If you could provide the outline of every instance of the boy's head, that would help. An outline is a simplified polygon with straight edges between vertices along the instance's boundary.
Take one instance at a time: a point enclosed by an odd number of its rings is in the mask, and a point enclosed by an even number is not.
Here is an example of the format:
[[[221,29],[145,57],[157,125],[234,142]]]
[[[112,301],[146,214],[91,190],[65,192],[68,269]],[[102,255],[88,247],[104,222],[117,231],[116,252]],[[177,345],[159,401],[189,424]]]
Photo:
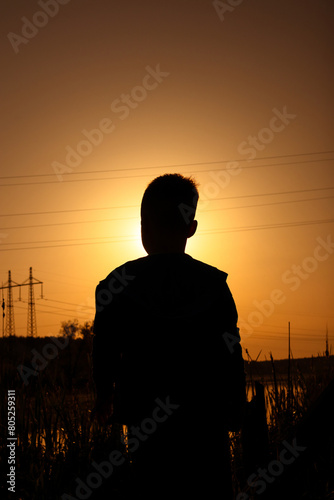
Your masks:
[[[143,246],[148,253],[184,252],[187,238],[191,237],[196,231],[197,223],[194,219],[199,195],[195,181],[179,174],[166,174],[156,178],[149,184],[144,193],[141,206],[142,238]]]

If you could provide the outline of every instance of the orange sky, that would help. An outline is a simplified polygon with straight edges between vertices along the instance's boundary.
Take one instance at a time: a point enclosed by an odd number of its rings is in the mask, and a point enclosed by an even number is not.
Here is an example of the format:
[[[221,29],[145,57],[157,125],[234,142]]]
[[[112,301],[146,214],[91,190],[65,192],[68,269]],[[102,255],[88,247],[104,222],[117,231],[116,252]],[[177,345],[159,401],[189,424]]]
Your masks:
[[[94,319],[94,286],[115,267],[130,259],[145,255],[139,240],[139,209],[141,196],[149,180],[165,172],[192,174],[200,184],[199,229],[186,248],[189,254],[227,272],[229,284],[239,311],[242,343],[252,356],[283,358],[287,356],[287,328],[291,322],[291,347],[295,358],[324,352],[326,325],[334,348],[334,286],[333,161],[334,157],[332,100],[333,78],[333,2],[285,1],[220,2],[229,8],[215,8],[214,2],[183,0],[128,2],[80,0],[19,1],[1,6],[1,54],[3,77],[0,248],[0,282],[6,283],[9,268],[17,284],[27,279],[30,265],[35,278],[44,282],[44,300],[39,299],[40,287],[35,287],[38,335],[57,334],[62,320],[77,318],[82,321]],[[21,303],[14,289],[16,335],[25,335],[27,319],[27,287],[23,288]]]

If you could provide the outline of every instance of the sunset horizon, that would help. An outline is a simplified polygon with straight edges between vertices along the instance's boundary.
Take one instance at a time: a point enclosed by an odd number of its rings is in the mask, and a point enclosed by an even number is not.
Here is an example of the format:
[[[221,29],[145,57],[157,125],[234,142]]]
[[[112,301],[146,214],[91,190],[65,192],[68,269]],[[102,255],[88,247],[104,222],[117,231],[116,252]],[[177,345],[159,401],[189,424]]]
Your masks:
[[[34,286],[38,336],[57,335],[63,320],[93,321],[94,315],[94,295],[96,286],[115,266],[146,255],[140,240],[140,202],[147,184],[158,175],[177,172],[195,178],[199,185],[198,232],[187,242],[186,253],[229,274],[227,280],[237,305],[242,345],[255,358],[266,359],[271,351],[275,358],[287,357],[287,324],[291,324],[291,349],[296,358],[323,353],[327,330],[330,346],[334,340],[333,287],[333,161],[334,157],[332,116],[329,110],[333,75],[331,64],[331,6],[327,1],[315,8],[298,3],[277,6],[259,3],[259,10],[244,2],[229,8],[222,2],[210,2],[204,6],[144,3],[141,7],[111,6],[103,0],[95,10],[82,3],[78,19],[76,1],[50,2],[42,1],[34,3],[17,2],[7,7],[1,21],[5,42],[1,50],[5,68],[3,117],[3,157],[1,177],[0,284],[5,287],[9,269],[16,284],[28,279],[30,266],[34,277],[43,283],[43,300],[38,286]],[[18,301],[18,288],[13,289],[16,335],[27,335],[27,286]],[[6,305],[8,291],[3,290]]]

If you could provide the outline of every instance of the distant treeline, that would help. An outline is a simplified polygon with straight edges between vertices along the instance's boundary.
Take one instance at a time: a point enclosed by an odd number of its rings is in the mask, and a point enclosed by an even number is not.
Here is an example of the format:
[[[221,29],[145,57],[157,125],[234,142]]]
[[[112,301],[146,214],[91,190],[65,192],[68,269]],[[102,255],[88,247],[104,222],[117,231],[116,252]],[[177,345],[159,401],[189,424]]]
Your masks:
[[[329,370],[334,368],[334,355],[328,357],[322,356],[307,358],[290,359],[290,370],[291,376],[297,376],[301,373],[306,378],[309,376],[316,374],[321,375],[326,374]],[[259,380],[263,378],[267,379],[273,376],[273,372],[275,369],[275,374],[278,379],[283,379],[288,376],[289,368],[289,359],[273,360],[245,362],[245,371],[248,376],[252,375],[253,378]]]
[[[79,339],[75,339],[68,337],[9,337],[0,339],[0,371],[1,381],[8,388],[14,389],[22,384],[28,389],[32,389],[42,382],[43,385],[66,387],[69,391],[74,388],[83,390],[92,389],[92,364],[91,360],[92,346],[92,335]]]
[[[91,389],[92,381],[92,335],[86,335],[82,338],[71,338],[71,336],[47,337],[12,337],[0,338],[0,371],[2,382],[4,382],[3,375],[10,380],[5,381],[10,385],[22,383],[36,385],[38,378],[42,378],[44,383],[49,383],[53,385],[65,386],[69,389],[75,388],[85,390],[88,384]],[[245,361],[245,371],[248,379],[268,381],[274,374],[278,380],[286,379],[289,369],[289,359],[284,360],[252,361]],[[290,375],[296,377],[300,374],[305,378],[316,375],[321,376],[334,369],[334,356],[325,357],[318,356],[309,358],[290,359]]]

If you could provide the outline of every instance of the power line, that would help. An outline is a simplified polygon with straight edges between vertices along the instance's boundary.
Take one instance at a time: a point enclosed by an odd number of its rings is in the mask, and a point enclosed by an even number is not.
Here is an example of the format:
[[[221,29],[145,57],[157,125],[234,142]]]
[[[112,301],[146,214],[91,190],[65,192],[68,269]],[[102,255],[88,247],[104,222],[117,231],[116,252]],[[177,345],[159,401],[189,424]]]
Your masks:
[[[255,337],[254,335],[254,340],[260,340],[277,341],[282,342],[282,338],[286,338],[286,335],[281,337],[269,337],[265,335],[258,335]],[[303,342],[307,341],[312,342],[318,342],[322,343],[323,341],[324,340],[314,337],[316,338],[298,338],[294,339],[294,342]],[[243,344],[242,334],[242,330],[241,333],[241,341]],[[248,341],[250,339],[246,338],[244,342]]]
[[[129,220],[134,220],[139,218],[138,214],[137,216],[113,218],[109,219],[97,219],[80,221],[76,221],[53,223],[49,223],[33,225],[17,226],[5,227],[1,227],[0,230],[6,230],[36,228],[54,226],[58,226],[78,224],[82,224],[111,222]],[[253,205],[249,205],[232,207],[225,207],[209,209],[205,209],[201,212],[217,211],[222,210],[228,210],[250,208],[254,208],[284,204],[304,202],[322,200],[328,199],[332,199],[334,195],[330,196],[297,200],[291,200],[281,201],[269,203],[265,203]],[[2,242],[3,245],[11,245],[12,243]]]
[[[168,168],[181,167],[216,164],[227,163],[247,162],[281,158],[288,158],[295,157],[316,155],[323,154],[334,154],[334,149],[329,151],[324,151],[304,153],[300,153],[284,155],[277,155],[257,158],[253,160],[246,159],[244,158],[236,160],[225,160],[207,161],[187,163],[176,164],[162,165],[148,166],[142,167],[122,168],[116,169],[109,169],[97,171],[87,171],[71,172],[70,175],[92,174],[99,173],[108,173],[112,172],[125,171],[133,171],[151,169]],[[24,175],[4,176],[0,176],[0,179],[31,178],[34,177],[47,177],[54,176],[54,173],[50,174],[32,174]]]
[[[285,191],[278,192],[264,193],[256,194],[242,195],[230,197],[220,198],[213,198],[207,201],[213,201],[228,200],[233,199],[248,198],[253,197],[268,196],[279,195],[292,194],[308,192],[315,191],[320,191],[334,189],[334,185],[333,187],[327,187],[315,188],[299,190]]]
[[[0,214],[0,217],[23,216],[40,215],[59,214],[64,213],[81,212],[88,211],[109,210],[116,209],[135,208],[139,209],[138,205],[128,205],[124,206],[98,207],[62,210],[51,211],[33,212],[20,213],[8,214]],[[334,189],[334,186],[328,186],[324,187],[286,191],[264,193],[255,193],[247,195],[242,195],[229,197],[219,198],[212,198],[204,201],[225,201],[237,199],[254,197],[271,196],[303,193],[317,191],[331,190]]]
[[[330,199],[334,198],[334,194],[333,196],[329,196],[325,197],[315,198],[296,200],[279,201],[277,202],[268,203],[252,205],[248,205],[233,207],[224,207],[220,208],[208,209],[203,210],[203,212],[213,211],[224,210],[240,209],[247,208],[256,208],[266,206],[294,203],[312,201]],[[7,228],[2,228],[5,229],[9,229]]]
[[[60,316],[64,316],[64,312],[70,312],[75,313],[75,317],[76,316],[81,319],[82,319],[86,318],[89,313],[85,314],[84,312],[77,312],[60,308],[63,312],[44,310],[40,310],[38,307],[38,313],[41,314],[52,314]],[[19,309],[23,309],[22,307],[16,306]],[[23,329],[22,326],[21,329]],[[40,305],[42,304],[37,304]]]
[[[203,235],[220,233],[237,232],[247,231],[254,230],[271,229],[300,226],[317,224],[328,223],[333,223],[334,219],[320,219],[322,220],[307,221],[303,221],[287,223],[268,224],[266,225],[252,226],[236,228],[220,229],[220,228],[212,230],[204,230],[197,233]]]
[[[301,331],[310,332],[309,335],[320,335],[321,333],[321,329],[320,327],[316,328],[303,328],[298,326],[298,327],[294,326],[294,332],[297,333],[301,330]],[[276,325],[265,323],[265,327],[274,328],[281,330],[282,333],[285,332],[284,335],[286,336],[285,328],[281,326],[283,325]],[[254,308],[243,308],[243,310],[248,310],[252,312],[254,311]],[[266,333],[271,333],[275,334],[277,332],[271,332],[266,330]],[[261,328],[261,332],[263,331],[261,326],[257,328]],[[288,314],[293,314],[292,312]]]
[[[321,338],[322,333],[318,330],[314,330],[313,333],[305,333],[299,332],[294,330],[293,337],[296,338],[313,338],[317,336],[317,338]],[[252,335],[265,334],[271,335],[275,337],[279,337],[286,338],[286,332],[283,331],[279,332],[275,332],[267,330],[263,330],[262,329],[257,332],[253,332]],[[242,325],[240,325],[240,329],[243,329]],[[245,337],[248,338],[250,337]]]
[[[260,333],[254,332],[251,337],[255,340],[262,339],[271,341],[274,340],[281,340],[282,338],[286,339],[286,333],[282,332],[273,332],[261,329]],[[319,339],[319,331],[315,330],[314,333],[306,334],[294,332],[294,340],[303,341],[303,340],[312,341],[322,341],[322,339]],[[54,314],[60,316],[64,316],[64,314],[60,312],[38,310],[39,314],[44,313],[50,314]],[[245,342],[249,340],[248,336],[243,339],[242,334],[242,326],[241,329],[241,341]],[[88,315],[79,312],[75,315],[83,315],[82,319]],[[43,328],[49,326],[58,326],[58,324],[54,325],[43,325]],[[17,305],[16,308],[25,310],[26,309]],[[71,310],[67,310],[63,309],[64,312],[71,312]],[[298,328],[298,330],[305,330],[307,329]],[[19,327],[16,329],[23,329],[23,327]],[[39,301],[38,305],[42,305]],[[314,338],[310,337],[314,334]],[[45,300],[52,300],[50,299],[43,299]],[[55,302],[61,302],[59,301],[52,301]],[[331,335],[329,338],[332,339]],[[69,304],[68,302],[64,304]]]
[[[7,214],[0,214],[0,217],[21,216],[40,215],[53,214],[57,214],[75,212],[93,211],[100,210],[122,209],[125,208],[138,208],[138,205],[129,205],[127,206],[114,206],[110,207],[86,208],[77,209],[59,210],[54,211],[32,212],[21,213]]]
[[[68,305],[72,305],[77,307],[81,307],[81,305],[79,304],[70,303],[62,301],[51,299],[44,298],[44,300],[45,300],[57,303]],[[89,308],[94,309],[94,307],[92,306],[86,306],[85,304],[85,308]]]
[[[53,309],[61,310],[67,312],[72,312],[72,313],[76,312],[75,309],[66,309],[62,307],[56,306],[54,306],[47,304],[38,303],[38,308],[41,307],[45,307]],[[22,301],[23,303],[27,303],[26,301]],[[48,312],[46,311],[40,311],[43,312]]]
[[[41,227],[56,226],[68,225],[79,224],[96,223],[107,222],[120,221],[125,220],[138,219],[138,215],[137,217],[133,216],[134,217],[124,217],[109,219],[96,220],[76,221],[67,222],[55,223],[51,223],[34,225],[18,226],[0,228],[0,230],[20,229],[35,228]]]
[[[64,317],[64,313],[53,311],[48,311],[38,310],[39,314],[52,314]],[[85,315],[83,316],[79,318],[81,319],[87,318],[87,315]],[[78,315],[77,315],[78,317],[80,316]]]
[[[129,236],[124,236],[124,240],[122,238],[121,240],[116,237],[108,237],[110,236],[102,237],[104,236],[98,237],[93,237],[75,238],[51,240],[37,240],[33,242],[31,241],[17,242],[15,243],[16,245],[21,244],[25,244],[46,243],[56,243],[72,241],[76,241],[97,240],[109,240],[106,242],[110,242],[117,241],[115,242],[123,241],[128,241],[128,238],[132,238],[136,239],[137,237],[133,235],[127,235]]]
[[[124,239],[118,239],[106,241],[93,241],[82,243],[63,244],[57,245],[38,246],[34,247],[17,248],[13,248],[5,249],[1,248],[0,251],[4,251],[27,250],[41,249],[50,248],[54,248],[74,246],[79,246],[95,244],[112,243],[118,243],[130,241],[134,241],[138,238],[134,236],[125,236]],[[57,240],[60,241],[71,241],[69,240]],[[94,239],[100,239],[98,238],[91,238]],[[28,243],[32,243],[34,242],[30,242]],[[108,238],[107,236],[106,239]],[[24,242],[27,243],[29,242]],[[15,243],[18,244],[20,243]]]
[[[85,313],[71,309],[67,309],[57,306],[52,306],[47,304],[43,304],[39,303],[38,306],[39,313],[40,312],[49,312],[48,310],[40,311],[39,308],[40,307],[44,307],[59,310],[64,312],[68,312],[72,314],[78,315],[82,315],[85,314]]]
[[[121,179],[129,179],[146,177],[150,177],[150,173],[137,175],[128,175],[98,178],[80,179],[68,179],[65,181],[53,180],[55,181],[28,182],[4,184],[0,184],[0,187],[19,186],[26,186],[48,184],[54,184],[59,185],[60,181],[63,184],[78,182],[84,182],[103,181]],[[251,165],[242,168],[246,169],[259,168],[275,166],[289,166],[297,164],[311,163],[323,161],[332,161],[334,158],[326,158],[324,159],[308,160],[279,163],[256,165]],[[193,170],[183,173],[190,174],[212,171],[217,171],[210,169],[202,169],[200,170]],[[149,168],[174,168],[180,165],[169,165],[171,166],[159,167],[140,167],[141,171]],[[236,160],[227,162],[230,163],[241,161],[252,161],[250,160]],[[205,164],[223,163],[226,160],[218,162],[209,162]],[[195,163],[193,164],[185,164],[182,166],[193,166],[198,165]],[[86,173],[101,173],[104,171],[94,171]],[[78,173],[74,172],[72,173],[67,173],[66,177]],[[119,170],[109,170],[106,172],[111,173]],[[53,174],[39,174],[42,175],[55,175]],[[80,174],[87,174],[84,172],[80,172]],[[122,169],[122,171],[126,171],[128,169]],[[200,164],[204,164],[202,161]],[[134,170],[133,168],[128,170]]]
[[[24,250],[31,250],[49,248],[53,248],[88,245],[94,244],[117,243],[131,241],[136,241],[138,237],[133,235],[127,235],[120,239],[110,239],[113,237],[97,237],[73,239],[50,240],[31,242],[18,242],[14,244],[55,243],[71,241],[94,240],[94,241],[88,241],[81,243],[66,243],[57,245],[37,246],[14,248],[0,248],[1,252],[7,251]],[[287,223],[270,224],[264,225],[239,227],[233,228],[227,228],[225,229],[219,228],[211,230],[204,230],[197,233],[199,235],[205,235],[223,233],[248,231],[257,230],[274,229],[290,227],[294,227],[308,225],[328,223],[333,223],[334,219],[319,219],[321,220],[307,221],[303,221]],[[95,241],[96,240],[108,240],[106,241]]]
[[[39,269],[35,270],[40,273],[58,277],[59,278],[64,278],[67,280],[61,279],[56,279],[52,278],[47,280],[52,282],[64,284],[68,287],[79,286],[81,290],[89,288],[91,290],[91,286],[96,286],[96,280],[89,280],[76,276],[71,276],[67,274],[62,274],[58,272],[57,273]],[[44,297],[44,300],[53,301],[53,299],[47,298]],[[61,301],[56,301],[59,302]]]

